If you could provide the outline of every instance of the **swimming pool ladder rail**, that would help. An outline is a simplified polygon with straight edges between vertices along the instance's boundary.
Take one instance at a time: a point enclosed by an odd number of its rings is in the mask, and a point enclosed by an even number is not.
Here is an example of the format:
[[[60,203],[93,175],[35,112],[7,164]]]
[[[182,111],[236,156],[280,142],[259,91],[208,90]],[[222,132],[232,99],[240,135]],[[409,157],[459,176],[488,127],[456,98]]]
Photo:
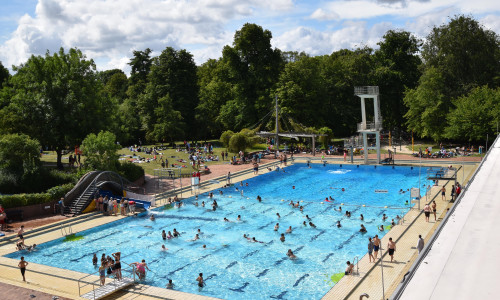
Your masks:
[[[67,236],[73,234],[72,227],[73,226],[69,225],[65,226],[61,224],[60,227],[61,232],[62,236]]]
[[[355,256],[353,260],[353,264],[357,265],[356,266],[356,272],[358,276],[359,274],[359,256]]]

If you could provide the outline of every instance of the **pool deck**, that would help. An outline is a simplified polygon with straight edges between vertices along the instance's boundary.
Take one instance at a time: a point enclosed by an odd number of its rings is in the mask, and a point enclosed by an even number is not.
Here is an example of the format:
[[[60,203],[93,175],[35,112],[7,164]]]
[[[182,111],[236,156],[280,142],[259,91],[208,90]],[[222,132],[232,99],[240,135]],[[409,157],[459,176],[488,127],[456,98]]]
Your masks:
[[[388,255],[384,256],[383,265],[386,298],[392,293],[417,256],[415,247],[419,233],[427,240],[432,234],[449,206],[449,187],[452,183],[447,183],[447,200],[443,201],[440,196],[436,198],[439,219],[435,223],[431,213],[431,222],[426,223],[423,214],[416,209],[412,209],[405,217],[405,221],[388,232],[382,240],[382,248],[386,248],[388,238],[392,237],[397,243],[397,250],[395,254],[395,262],[390,264]],[[26,275],[27,283],[23,282],[17,265],[19,261],[2,256],[10,253],[15,252],[15,243],[0,246],[0,281],[14,286],[34,289],[45,293],[73,299],[80,299],[77,280],[88,274],[38,264],[30,263],[27,268]],[[375,264],[368,262],[368,257],[364,256],[359,263],[359,273],[351,276],[346,276],[325,295],[322,299],[359,299],[359,295],[363,293],[369,294],[371,299],[382,299],[381,268],[379,263]],[[106,299],[167,299],[206,300],[214,298],[139,284],[130,287],[106,297]],[[52,231],[31,235],[29,231],[25,234],[26,238],[26,244],[41,244],[62,237],[61,231],[56,222]],[[73,233],[79,232],[124,218],[120,216],[100,216],[71,226]],[[477,165],[467,164],[464,171],[460,171],[458,181],[462,183],[470,177]],[[217,184],[212,184],[199,189],[200,194],[219,188],[226,183],[221,181]],[[240,176],[233,174],[233,182],[245,180],[255,176],[252,171]],[[434,187],[430,199],[439,192],[439,187]],[[261,174],[269,172],[263,166],[258,173]],[[448,166],[451,161],[443,161],[442,166]],[[425,198],[422,198],[421,208],[423,209]],[[340,161],[336,163],[350,164]],[[356,160],[353,164],[361,164]],[[162,201],[157,201],[158,206]]]

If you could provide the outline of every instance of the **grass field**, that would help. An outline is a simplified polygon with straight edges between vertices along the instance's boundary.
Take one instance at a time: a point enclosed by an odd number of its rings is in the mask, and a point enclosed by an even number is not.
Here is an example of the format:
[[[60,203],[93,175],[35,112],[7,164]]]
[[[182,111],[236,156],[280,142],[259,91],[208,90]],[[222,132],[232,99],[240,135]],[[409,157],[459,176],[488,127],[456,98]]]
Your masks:
[[[188,159],[190,155],[183,151],[178,153],[175,149],[169,148],[160,152],[163,156],[164,161],[167,158],[169,166],[176,164],[179,166],[187,166],[181,169],[183,174],[190,174],[198,169],[191,167]],[[135,155],[145,159],[152,159],[155,155],[149,155],[143,152],[132,152],[127,148],[123,148],[117,151],[119,155],[126,160],[132,159],[126,156]],[[155,169],[161,169],[160,156],[157,156],[157,162],[152,161],[148,163],[136,163],[144,169],[146,174],[153,175]],[[55,151],[44,151],[40,161],[45,162],[54,163],[58,160]],[[221,161],[221,152],[226,148],[214,148],[214,155],[219,157],[219,161],[214,161],[206,162],[205,165],[209,166],[215,164],[230,163],[227,161]],[[247,149],[247,152],[259,151],[267,149],[265,144],[258,144],[250,149]],[[64,165],[68,165],[68,157],[74,153],[72,152],[62,156],[62,161]],[[80,161],[83,163],[86,157],[82,156]],[[230,157],[237,154],[229,152]],[[153,145],[145,145],[149,148]],[[183,160],[187,162],[181,162],[178,160]]]

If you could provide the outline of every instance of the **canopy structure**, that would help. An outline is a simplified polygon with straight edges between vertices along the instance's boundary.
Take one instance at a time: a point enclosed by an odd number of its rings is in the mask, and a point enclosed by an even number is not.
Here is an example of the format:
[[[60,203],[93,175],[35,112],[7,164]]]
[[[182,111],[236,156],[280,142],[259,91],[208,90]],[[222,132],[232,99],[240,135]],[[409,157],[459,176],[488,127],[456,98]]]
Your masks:
[[[312,147],[313,155],[315,155],[315,142],[317,137],[326,136],[326,134],[301,133],[299,132],[278,132],[280,133],[273,132],[261,131],[256,133],[256,135],[263,137],[277,137],[275,136],[290,138],[296,138],[294,139],[303,138],[311,138],[312,140]]]

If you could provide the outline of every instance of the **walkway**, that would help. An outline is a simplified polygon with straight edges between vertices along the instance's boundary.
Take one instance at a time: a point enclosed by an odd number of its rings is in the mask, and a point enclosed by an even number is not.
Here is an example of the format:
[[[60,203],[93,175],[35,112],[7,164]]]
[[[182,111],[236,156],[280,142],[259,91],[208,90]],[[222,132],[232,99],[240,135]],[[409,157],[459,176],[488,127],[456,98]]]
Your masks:
[[[447,223],[444,227],[431,249],[427,254],[404,291],[400,299],[475,299],[499,299],[500,291],[499,279],[500,259],[499,253],[500,241],[497,236],[500,229],[500,204],[498,192],[498,184],[500,180],[500,140],[497,139],[487,158]]]

